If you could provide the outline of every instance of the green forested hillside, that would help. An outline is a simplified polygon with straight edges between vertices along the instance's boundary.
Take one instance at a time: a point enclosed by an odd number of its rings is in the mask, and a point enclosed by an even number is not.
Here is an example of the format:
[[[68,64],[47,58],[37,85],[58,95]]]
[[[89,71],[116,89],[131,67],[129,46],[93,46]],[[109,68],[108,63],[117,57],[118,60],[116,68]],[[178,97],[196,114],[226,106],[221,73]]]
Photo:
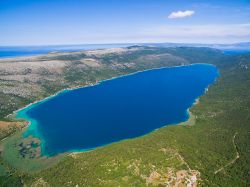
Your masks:
[[[191,63],[213,63],[219,68],[220,76],[215,84],[211,86],[206,94],[200,98],[198,103],[190,109],[195,121],[189,121],[184,125],[170,126],[162,128],[145,136],[112,144],[89,152],[81,153],[73,153],[68,155],[61,161],[57,164],[47,169],[33,173],[28,173],[20,171],[10,170],[10,173],[1,178],[1,186],[19,185],[36,186],[147,186],[185,185],[189,184],[205,186],[250,186],[250,178],[249,174],[250,168],[250,54],[245,54],[232,56],[224,55],[216,51],[210,50],[206,48],[202,49],[190,48],[172,48],[163,50],[168,50],[168,52],[184,59]]]

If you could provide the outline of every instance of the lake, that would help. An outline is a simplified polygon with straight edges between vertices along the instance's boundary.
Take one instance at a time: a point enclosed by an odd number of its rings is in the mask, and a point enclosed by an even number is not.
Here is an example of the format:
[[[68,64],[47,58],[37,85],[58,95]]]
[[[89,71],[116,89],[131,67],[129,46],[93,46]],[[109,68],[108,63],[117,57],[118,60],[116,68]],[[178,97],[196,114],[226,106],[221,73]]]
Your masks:
[[[137,73],[101,82],[100,84],[68,91],[64,91],[55,96],[40,102],[36,103],[17,112],[17,118],[24,118],[30,121],[31,125],[27,129],[23,136],[32,135],[40,139],[42,143],[42,155],[54,155],[60,153],[74,151],[82,151],[92,149],[115,142],[141,136],[167,125],[177,124],[187,120],[189,116],[188,111],[198,97],[205,93],[206,88],[215,81],[218,76],[218,72],[216,67],[208,64],[198,64],[186,66],[157,69]]]

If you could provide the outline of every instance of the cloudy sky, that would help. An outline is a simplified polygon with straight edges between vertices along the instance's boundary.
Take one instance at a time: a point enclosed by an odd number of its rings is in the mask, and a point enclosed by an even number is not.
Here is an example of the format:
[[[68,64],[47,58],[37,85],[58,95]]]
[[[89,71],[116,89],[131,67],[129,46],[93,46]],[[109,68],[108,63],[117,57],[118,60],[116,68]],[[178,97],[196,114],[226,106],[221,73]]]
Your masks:
[[[0,45],[36,45],[59,44],[76,44],[99,43],[117,43],[162,42],[208,43],[224,43],[245,42],[250,41],[250,0],[171,0],[69,0],[0,0]]]

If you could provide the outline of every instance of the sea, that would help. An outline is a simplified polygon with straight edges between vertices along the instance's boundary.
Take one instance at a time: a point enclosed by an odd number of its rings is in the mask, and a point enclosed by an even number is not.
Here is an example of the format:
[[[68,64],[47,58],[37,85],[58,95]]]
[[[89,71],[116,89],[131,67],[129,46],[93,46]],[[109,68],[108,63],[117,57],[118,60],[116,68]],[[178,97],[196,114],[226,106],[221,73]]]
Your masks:
[[[0,59],[6,58],[21,57],[25,57],[38,55],[42,55],[54,52],[75,52],[87,50],[102,49],[112,48],[123,47],[127,47],[132,45],[134,44],[87,44],[85,45],[59,45],[39,46],[0,46]]]

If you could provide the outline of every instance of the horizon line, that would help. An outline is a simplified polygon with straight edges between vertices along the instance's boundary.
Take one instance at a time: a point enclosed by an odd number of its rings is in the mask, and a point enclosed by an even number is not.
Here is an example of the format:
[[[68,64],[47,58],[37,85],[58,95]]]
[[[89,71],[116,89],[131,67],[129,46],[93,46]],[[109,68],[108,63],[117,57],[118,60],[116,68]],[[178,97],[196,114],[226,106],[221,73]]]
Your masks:
[[[157,44],[179,44],[196,45],[233,45],[245,43],[250,43],[250,41],[243,41],[245,42],[241,42],[223,43],[209,43],[203,42],[205,43],[199,42],[179,42],[123,42],[105,43],[91,43],[71,44],[26,44],[28,45],[23,44],[7,45],[1,45],[0,43],[0,47],[38,47],[61,46],[74,46],[91,45],[134,45]]]

